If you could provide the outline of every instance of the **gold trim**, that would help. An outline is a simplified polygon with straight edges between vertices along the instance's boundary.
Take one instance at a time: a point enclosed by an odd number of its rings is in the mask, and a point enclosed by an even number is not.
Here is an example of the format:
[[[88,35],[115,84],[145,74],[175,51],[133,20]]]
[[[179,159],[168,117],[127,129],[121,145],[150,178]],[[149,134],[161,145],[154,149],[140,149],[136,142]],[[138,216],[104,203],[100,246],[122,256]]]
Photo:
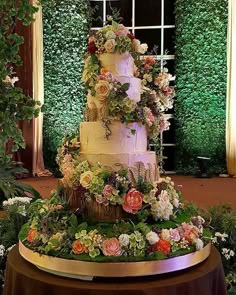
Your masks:
[[[27,248],[19,241],[19,251],[22,257],[42,270],[62,276],[73,277],[87,276],[88,277],[122,277],[143,276],[161,274],[181,270],[195,265],[205,260],[209,256],[211,248],[211,243],[207,244],[204,248],[199,251],[181,256],[158,261],[123,262],[109,262],[105,263],[91,262],[87,262],[76,260],[70,260],[44,255],[42,255]]]

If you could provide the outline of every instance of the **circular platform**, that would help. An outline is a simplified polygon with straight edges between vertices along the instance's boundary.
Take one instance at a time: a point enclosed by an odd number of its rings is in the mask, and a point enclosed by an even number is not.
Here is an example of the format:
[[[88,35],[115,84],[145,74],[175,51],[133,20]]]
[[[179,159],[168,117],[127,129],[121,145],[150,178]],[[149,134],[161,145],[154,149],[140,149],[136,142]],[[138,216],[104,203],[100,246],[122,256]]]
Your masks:
[[[172,272],[185,269],[193,266],[205,260],[210,255],[211,245],[210,243],[200,250],[192,253],[172,258],[161,260],[151,261],[129,262],[91,262],[75,260],[71,260],[55,257],[44,255],[42,255],[27,248],[19,241],[19,251],[22,257],[39,268],[47,272],[66,277],[82,279],[91,279],[94,277],[128,277],[147,276]]]

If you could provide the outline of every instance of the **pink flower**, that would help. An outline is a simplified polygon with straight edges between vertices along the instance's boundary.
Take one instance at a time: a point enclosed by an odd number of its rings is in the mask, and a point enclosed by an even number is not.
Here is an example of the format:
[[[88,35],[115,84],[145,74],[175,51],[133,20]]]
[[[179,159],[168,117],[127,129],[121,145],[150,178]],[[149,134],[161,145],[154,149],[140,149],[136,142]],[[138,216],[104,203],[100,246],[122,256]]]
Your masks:
[[[152,58],[148,56],[148,57],[145,58],[145,61],[150,64],[153,65],[155,64],[155,59]]]
[[[117,238],[111,238],[104,240],[102,244],[102,250],[104,255],[107,256],[120,256],[122,252],[121,246]]]
[[[160,200],[165,202],[169,201],[169,196],[166,190],[162,190],[159,196],[159,198]]]
[[[115,188],[111,185],[106,185],[103,190],[103,192],[102,192],[105,197],[109,197],[112,193],[114,189]]]
[[[135,214],[142,208],[143,194],[138,191],[137,190],[133,188],[127,194],[123,196],[124,203],[122,204],[123,210],[129,213]]]
[[[119,30],[115,31],[116,36],[127,36],[129,34],[129,30],[122,24],[118,24],[118,29]]]
[[[172,227],[169,231],[171,240],[173,240],[177,242],[180,241],[180,235],[178,230],[176,229],[172,229]]]
[[[150,111],[148,115],[148,118],[152,124],[153,122],[154,124],[155,118],[151,111]]]
[[[145,64],[144,66],[144,70],[149,70],[150,69],[150,65],[149,64]]]
[[[105,76],[101,75],[99,75],[98,78],[98,80],[106,80]]]

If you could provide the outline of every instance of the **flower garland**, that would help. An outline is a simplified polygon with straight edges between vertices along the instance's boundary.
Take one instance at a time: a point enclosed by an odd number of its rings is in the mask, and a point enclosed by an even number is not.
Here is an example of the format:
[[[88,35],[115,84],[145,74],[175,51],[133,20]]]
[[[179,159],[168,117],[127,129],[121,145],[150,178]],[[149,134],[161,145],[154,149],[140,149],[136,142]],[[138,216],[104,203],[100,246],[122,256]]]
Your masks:
[[[139,122],[146,125],[150,139],[156,139],[161,131],[168,130],[170,124],[163,113],[173,107],[173,99],[175,95],[174,87],[169,84],[175,78],[169,74],[166,68],[161,71],[160,62],[149,56],[141,59],[140,55],[145,53],[148,45],[140,43],[124,26],[113,21],[111,25],[105,26],[90,37],[87,49],[87,57],[85,61],[85,66],[82,79],[91,96],[95,98],[101,105],[106,105],[108,110],[107,114],[102,113],[101,116],[109,116],[113,118],[121,120],[121,122]],[[105,53],[115,53],[117,52],[121,54],[128,52],[134,57],[135,65],[135,76],[141,80],[142,87],[141,92],[141,99],[138,103],[129,98],[127,92],[130,86],[129,83],[121,84],[113,75],[100,65],[99,55]]]
[[[187,253],[202,249],[207,242],[207,237],[204,237],[204,231],[205,221],[201,216],[197,216],[183,222],[177,223],[175,227],[166,228],[144,223],[135,224],[130,221],[105,225],[97,223],[95,228],[86,222],[80,223],[74,214],[67,209],[67,204],[54,192],[50,199],[40,200],[36,200],[30,207],[31,217],[29,221],[22,229],[20,235],[21,240],[26,246],[39,252],[47,254],[52,253],[60,256],[60,254],[68,254],[72,259],[77,257],[82,259],[89,260],[98,257],[121,257],[138,257],[141,259],[161,259],[169,257],[175,253]]]

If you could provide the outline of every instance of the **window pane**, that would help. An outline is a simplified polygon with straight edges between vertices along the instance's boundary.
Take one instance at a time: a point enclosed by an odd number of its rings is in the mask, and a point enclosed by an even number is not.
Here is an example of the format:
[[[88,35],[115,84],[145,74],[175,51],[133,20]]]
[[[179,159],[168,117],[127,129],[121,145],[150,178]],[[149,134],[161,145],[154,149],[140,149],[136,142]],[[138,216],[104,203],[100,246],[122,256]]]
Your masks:
[[[164,24],[167,25],[174,25],[175,23],[175,17],[174,13],[175,5],[175,1],[173,0],[164,0]]]
[[[146,0],[142,1],[140,0],[136,0],[135,3],[135,25],[138,26],[146,26],[161,25],[161,0]]]
[[[167,159],[163,159],[164,164],[163,167],[165,171],[174,171],[175,169],[175,146],[167,146],[169,147],[164,147],[163,154],[164,157],[167,157]]]
[[[166,131],[163,132],[163,143],[175,143],[175,122],[174,118],[170,118],[168,121],[169,121],[171,125],[170,124],[170,129]],[[168,111],[168,113],[172,113],[170,112]]]
[[[148,52],[150,52],[153,48],[155,44],[158,48],[157,49],[157,54],[160,54],[161,50],[161,30],[159,29],[141,29],[139,30],[135,30],[135,37],[141,41],[141,43],[147,43],[148,45]]]
[[[114,1],[107,1],[106,6],[107,11],[107,15],[112,15],[112,9],[113,11],[117,10],[119,11],[119,15],[122,19],[121,18],[120,23],[124,24],[126,26],[131,26],[132,24],[132,1],[130,0],[118,0]],[[114,9],[116,10],[113,10]]]
[[[175,42],[174,44],[175,38],[175,29],[173,28],[168,28],[164,29],[164,51],[168,50],[167,51],[167,54],[172,55],[176,54],[175,53]]]
[[[164,63],[164,67],[165,67],[167,68],[169,73],[174,76],[175,74],[175,60],[165,60]],[[172,82],[171,82],[172,84],[174,83]]]
[[[93,17],[92,23],[92,27],[99,27],[103,26],[103,1],[90,1],[91,6],[94,12]]]

